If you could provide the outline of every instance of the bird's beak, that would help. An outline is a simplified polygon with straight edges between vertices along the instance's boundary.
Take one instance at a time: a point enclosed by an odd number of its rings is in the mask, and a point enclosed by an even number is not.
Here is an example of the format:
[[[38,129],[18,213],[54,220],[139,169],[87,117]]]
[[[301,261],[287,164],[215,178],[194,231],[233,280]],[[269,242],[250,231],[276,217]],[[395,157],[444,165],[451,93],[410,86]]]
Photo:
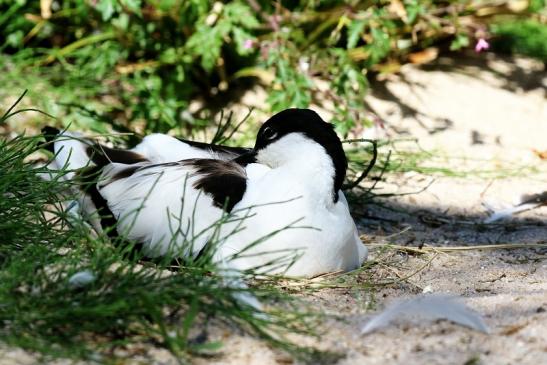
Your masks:
[[[235,162],[243,166],[245,166],[251,163],[253,163],[257,162],[256,159],[257,152],[253,149],[239,156],[233,160]]]

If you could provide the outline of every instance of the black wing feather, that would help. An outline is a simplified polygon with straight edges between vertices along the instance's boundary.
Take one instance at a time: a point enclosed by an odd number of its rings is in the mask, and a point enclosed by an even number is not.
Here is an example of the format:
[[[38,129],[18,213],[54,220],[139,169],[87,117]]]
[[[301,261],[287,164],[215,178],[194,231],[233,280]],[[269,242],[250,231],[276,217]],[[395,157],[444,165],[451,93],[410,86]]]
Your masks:
[[[177,138],[179,140],[193,147],[208,151],[212,151],[218,153],[228,155],[231,157],[236,157],[243,154],[248,153],[252,149],[243,147],[234,147],[215,144],[210,144],[202,142],[193,141]]]
[[[235,162],[229,161],[210,159],[190,159],[179,162],[194,169],[195,173],[199,177],[193,186],[197,189],[201,190],[212,197],[215,205],[216,206],[230,212],[233,208],[242,198],[246,190],[247,184],[247,177],[244,169]]]
[[[126,164],[133,164],[148,161],[144,156],[138,153],[129,150],[110,148],[103,145],[97,144],[88,147],[86,151],[89,157],[96,165],[101,166],[105,166],[111,162]]]

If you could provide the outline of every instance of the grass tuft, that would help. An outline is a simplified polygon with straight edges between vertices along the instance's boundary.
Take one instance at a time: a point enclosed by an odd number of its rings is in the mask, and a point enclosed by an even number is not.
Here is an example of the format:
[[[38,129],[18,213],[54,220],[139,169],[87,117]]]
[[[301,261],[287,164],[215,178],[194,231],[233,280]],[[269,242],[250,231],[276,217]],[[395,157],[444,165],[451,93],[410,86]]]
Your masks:
[[[297,300],[274,286],[264,285],[257,281],[250,287],[228,285],[211,259],[172,269],[169,259],[156,263],[144,262],[139,255],[127,256],[127,247],[114,244],[102,235],[91,235],[88,227],[64,207],[63,202],[70,201],[71,184],[62,178],[67,171],[60,171],[48,180],[39,178],[49,169],[31,162],[44,143],[39,137],[20,136],[10,140],[0,139],[0,249],[0,341],[38,353],[46,359],[62,357],[107,362],[134,356],[138,349],[165,348],[181,362],[187,362],[191,355],[218,350],[221,344],[209,339],[206,330],[214,323],[221,323],[233,330],[251,334],[262,339],[272,346],[288,352],[295,357],[308,360],[318,355],[316,350],[296,345],[286,338],[288,333],[312,335],[317,315],[300,306]],[[256,297],[267,308],[263,312],[237,299],[242,292]],[[253,271],[243,274],[246,281],[252,281],[255,275]],[[6,116],[18,113],[11,107]]]

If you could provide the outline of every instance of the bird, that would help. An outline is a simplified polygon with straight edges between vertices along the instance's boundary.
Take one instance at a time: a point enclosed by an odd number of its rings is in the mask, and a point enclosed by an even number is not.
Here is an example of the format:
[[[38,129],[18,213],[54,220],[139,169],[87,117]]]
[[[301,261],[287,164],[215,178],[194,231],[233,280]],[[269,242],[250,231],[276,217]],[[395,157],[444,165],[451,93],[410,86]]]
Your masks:
[[[185,143],[165,135],[150,135],[132,150],[115,150],[81,139],[66,147],[54,130],[45,131],[46,139],[52,142],[58,166],[68,165],[84,177],[95,176],[93,182],[88,184],[86,192],[100,216],[92,225],[115,226],[109,231],[139,243],[146,257],[161,257],[168,255],[196,258],[214,244],[214,260],[218,262],[230,261],[230,266],[239,270],[255,269],[268,274],[277,274],[294,277],[312,277],[334,271],[348,271],[359,268],[366,259],[368,251],[361,241],[341,187],[347,170],[346,156],[332,124],[326,122],[313,110],[291,108],[275,114],[260,127],[253,149],[233,149],[193,142]],[[71,150],[60,156],[64,148]]]

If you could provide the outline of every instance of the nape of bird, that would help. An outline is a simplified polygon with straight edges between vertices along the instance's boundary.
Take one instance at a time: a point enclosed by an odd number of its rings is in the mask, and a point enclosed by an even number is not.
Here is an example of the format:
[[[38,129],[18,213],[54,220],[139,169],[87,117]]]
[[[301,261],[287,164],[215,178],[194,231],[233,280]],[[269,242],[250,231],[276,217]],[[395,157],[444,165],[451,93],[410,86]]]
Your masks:
[[[80,195],[80,205],[85,217],[97,231],[106,230],[138,243],[146,256],[153,258],[168,254],[180,257],[198,257],[215,241],[214,259],[220,262],[230,261],[230,266],[241,270],[253,268],[276,274],[310,277],[333,271],[348,271],[358,268],[366,258],[367,250],[360,240],[346,200],[341,190],[347,167],[347,161],[340,141],[331,124],[324,122],[316,112],[306,109],[288,109],[273,116],[261,126],[253,149],[234,148],[181,140],[157,133],[146,137],[132,150],[111,149],[66,131],[61,133],[51,128],[45,129],[44,134],[53,145],[56,166],[69,169],[68,179],[81,178],[88,182]]]

